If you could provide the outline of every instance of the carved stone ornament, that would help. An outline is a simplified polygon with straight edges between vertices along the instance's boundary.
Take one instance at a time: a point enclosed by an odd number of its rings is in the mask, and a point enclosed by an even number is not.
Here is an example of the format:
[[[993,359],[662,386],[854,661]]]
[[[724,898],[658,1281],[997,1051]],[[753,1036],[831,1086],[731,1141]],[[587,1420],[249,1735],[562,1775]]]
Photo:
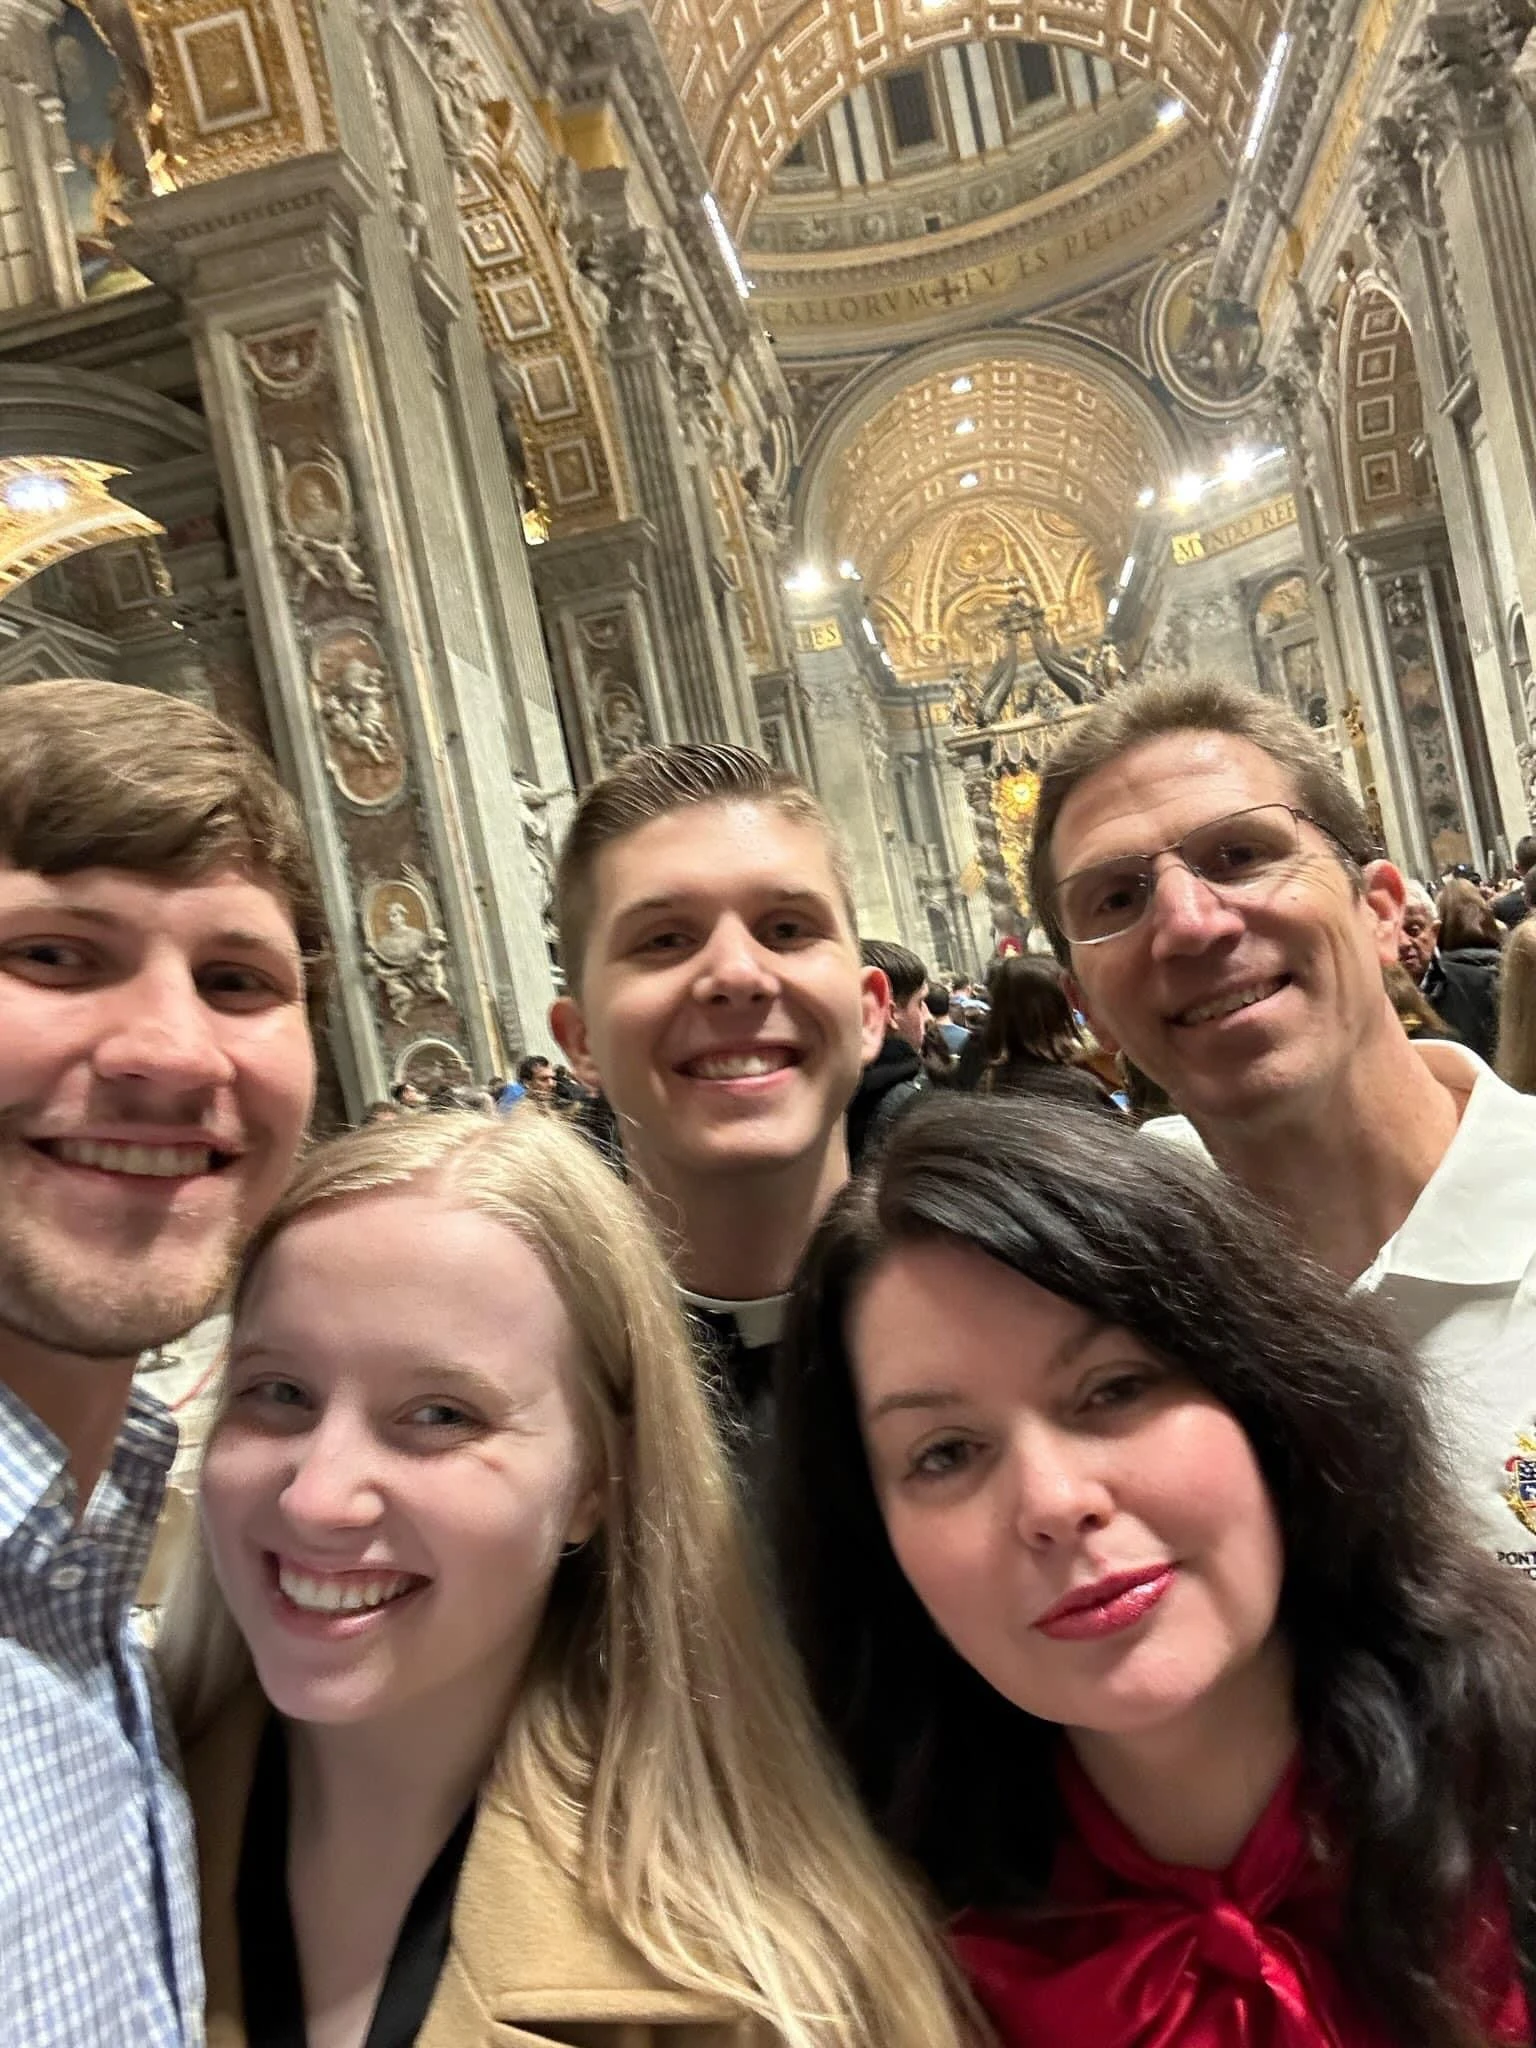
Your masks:
[[[399,27],[421,54],[436,92],[440,128],[446,153],[454,166],[466,164],[480,140],[485,124],[485,103],[491,96],[489,81],[471,47],[465,0],[397,0],[394,12]]]
[[[354,598],[371,601],[376,594],[359,555],[356,510],[351,487],[342,459],[322,444],[314,455],[290,464],[281,447],[269,445],[277,536],[289,577],[291,592],[297,601],[309,587],[340,591]]]
[[[369,809],[388,803],[402,790],[405,776],[405,754],[385,653],[367,622],[345,618],[332,622],[317,633],[311,648],[310,673],[329,773],[343,794],[352,802]]]
[[[537,880],[540,917],[546,940],[552,942],[558,937],[553,912],[556,872],[556,862],[549,809],[550,799],[561,791],[542,789],[519,773],[514,779],[521,808],[523,837]]]
[[[461,1049],[445,1039],[430,1036],[417,1039],[400,1052],[394,1063],[395,1082],[408,1082],[430,1096],[459,1085],[472,1077],[472,1069]]]
[[[440,1004],[452,1010],[453,998],[446,979],[447,935],[437,922],[425,876],[408,866],[399,879],[374,882],[363,894],[361,916],[368,972],[377,981],[394,1022],[404,1025],[419,1004]]]
[[[314,324],[304,324],[249,339],[244,346],[245,363],[254,382],[267,394],[288,399],[305,394],[313,387],[326,363],[322,330]]]

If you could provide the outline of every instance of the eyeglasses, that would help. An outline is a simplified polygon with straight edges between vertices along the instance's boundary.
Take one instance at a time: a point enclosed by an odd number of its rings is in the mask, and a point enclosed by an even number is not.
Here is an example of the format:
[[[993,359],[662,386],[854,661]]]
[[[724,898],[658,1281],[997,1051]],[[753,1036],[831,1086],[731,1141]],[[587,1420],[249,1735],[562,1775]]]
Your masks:
[[[1063,878],[1050,892],[1049,908],[1064,937],[1073,945],[1095,945],[1124,934],[1140,922],[1153,898],[1161,859],[1169,854],[1220,896],[1274,887],[1305,853],[1298,828],[1303,822],[1315,825],[1348,855],[1348,850],[1309,814],[1284,804],[1269,804],[1222,816],[1192,830],[1177,842],[1151,853],[1131,854],[1089,866]]]

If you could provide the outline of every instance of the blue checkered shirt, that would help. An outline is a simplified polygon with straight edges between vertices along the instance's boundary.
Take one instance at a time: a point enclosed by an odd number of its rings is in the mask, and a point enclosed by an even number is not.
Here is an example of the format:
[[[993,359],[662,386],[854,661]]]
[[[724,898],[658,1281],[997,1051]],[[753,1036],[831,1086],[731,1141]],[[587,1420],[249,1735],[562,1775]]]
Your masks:
[[[135,1390],[111,1464],[77,1527],[77,1502],[63,1446],[9,1390],[0,1384],[0,2048],[181,2048],[202,2039],[202,1995],[192,1830],[188,1805],[169,1760],[172,1742],[144,1652],[133,1630],[130,1604],[148,1558],[177,1428],[159,1403]]]

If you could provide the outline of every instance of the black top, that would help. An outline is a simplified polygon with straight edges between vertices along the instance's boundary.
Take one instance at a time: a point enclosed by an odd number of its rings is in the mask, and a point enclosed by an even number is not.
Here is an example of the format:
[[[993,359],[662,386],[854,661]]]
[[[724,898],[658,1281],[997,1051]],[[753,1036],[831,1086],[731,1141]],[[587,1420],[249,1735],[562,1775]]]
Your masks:
[[[846,1115],[846,1136],[851,1169],[857,1170],[867,1152],[878,1146],[894,1120],[914,1101],[925,1085],[921,1059],[916,1050],[895,1033],[888,1033],[876,1058],[864,1068]]]
[[[280,1718],[273,1714],[264,1729],[247,1807],[237,1886],[236,1905],[246,2036],[250,2048],[307,2048],[303,1993],[288,1893],[289,1792],[285,1733]],[[471,1803],[423,1879],[408,1908],[385,1975],[364,2048],[411,2048],[426,2018],[447,1955],[454,1898],[476,1813]]]
[[[1501,956],[1497,948],[1474,947],[1435,952],[1421,984],[1421,991],[1452,1031],[1483,1060],[1491,1063],[1495,1055],[1497,1032],[1498,984]]]

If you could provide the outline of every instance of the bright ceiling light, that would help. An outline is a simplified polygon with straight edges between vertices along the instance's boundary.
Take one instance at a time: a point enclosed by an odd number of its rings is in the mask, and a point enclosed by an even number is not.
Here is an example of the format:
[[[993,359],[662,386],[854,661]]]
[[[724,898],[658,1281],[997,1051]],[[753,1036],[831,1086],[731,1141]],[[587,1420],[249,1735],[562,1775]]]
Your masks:
[[[973,489],[977,487],[980,481],[979,474],[973,470],[962,473],[959,479],[959,486],[963,489]]]
[[[1258,457],[1253,448],[1239,444],[1228,451],[1223,461],[1223,478],[1230,483],[1244,483],[1251,479],[1258,465]]]
[[[785,589],[789,594],[807,596],[820,594],[826,587],[826,579],[818,568],[812,563],[806,563],[799,566],[785,581]]]
[[[1136,565],[1136,559],[1133,554],[1126,557],[1121,569],[1118,581],[1118,588],[1123,591],[1129,584],[1134,573]]]
[[[878,635],[873,621],[866,617],[860,621],[863,634],[871,646],[878,646]]]
[[[43,515],[61,510],[71,498],[70,486],[61,478],[42,475],[27,475],[15,479],[6,487],[4,495],[7,506],[13,511],[27,515]]]
[[[735,246],[713,194],[706,192],[702,198],[701,204],[739,296],[744,299],[749,297],[753,288],[743,269]]]
[[[968,374],[962,374],[955,377],[950,386],[951,395],[966,395],[974,389],[974,381]]]
[[[963,436],[973,434],[977,431],[977,424],[974,418],[967,416],[956,422],[954,428],[955,434]]]
[[[848,559],[844,559],[839,564],[838,574],[845,581],[860,580],[859,573],[854,563]]]
[[[1250,162],[1256,156],[1278,92],[1281,72],[1290,41],[1290,34],[1283,30],[1277,33],[1259,91],[1243,152],[1243,162]]]
[[[1160,104],[1157,113],[1157,124],[1159,128],[1167,128],[1177,124],[1185,117],[1186,109],[1183,101],[1177,98],[1170,98]]]
[[[1106,609],[1106,617],[1113,618],[1118,612],[1120,601],[1119,596],[1111,597]]]
[[[1156,492],[1153,486],[1147,485],[1139,491],[1136,500],[1137,507],[1144,510],[1150,508],[1155,501]]]
[[[1203,479],[1192,473],[1187,473],[1176,479],[1170,494],[1172,503],[1183,510],[1198,502],[1205,488]]]

